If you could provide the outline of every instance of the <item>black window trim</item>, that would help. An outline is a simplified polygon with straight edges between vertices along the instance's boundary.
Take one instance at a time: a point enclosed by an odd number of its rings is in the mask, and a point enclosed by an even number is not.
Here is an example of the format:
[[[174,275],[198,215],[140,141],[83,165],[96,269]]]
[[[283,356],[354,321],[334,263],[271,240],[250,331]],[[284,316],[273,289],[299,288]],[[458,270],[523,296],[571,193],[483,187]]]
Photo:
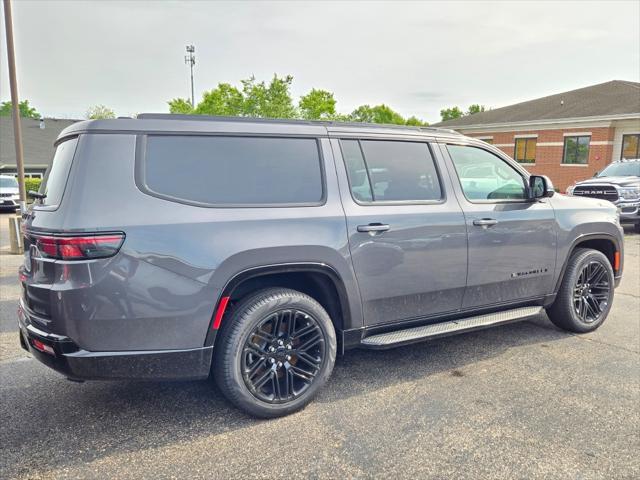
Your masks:
[[[592,136],[590,135],[565,135],[563,141],[563,154],[562,158],[561,165],[585,165],[585,166],[589,165],[589,157],[591,140]],[[585,163],[580,163],[576,162],[574,163],[566,162],[567,140],[570,139],[579,139],[582,138],[588,138],[589,140],[587,152],[587,157]],[[576,140],[576,149],[579,143],[579,140]]]
[[[524,165],[535,165],[536,161],[536,157],[531,161],[526,160],[528,145],[529,141],[533,140],[536,144],[536,155],[537,153],[537,137],[514,137],[514,160],[518,163]],[[524,159],[522,161],[518,160],[517,155],[517,149],[518,141],[524,141],[525,143]]]
[[[135,158],[135,170],[134,177],[135,183],[139,190],[148,195],[176,203],[205,208],[241,208],[245,209],[256,208],[285,208],[308,207],[320,207],[327,204],[327,194],[325,164],[325,160],[321,143],[321,138],[327,137],[291,135],[252,134],[204,133],[163,132],[161,133],[146,133],[136,135]],[[160,193],[153,190],[146,184],[145,167],[146,149],[148,137],[166,137],[170,136],[191,137],[222,137],[298,139],[303,138],[315,140],[320,166],[322,196],[318,202],[264,203],[239,204],[229,203],[211,203],[195,201]]]
[[[622,137],[620,156],[619,160],[623,160],[625,136],[626,137],[636,137],[638,138],[636,150],[636,156],[631,158],[640,158],[640,133],[631,133],[627,134],[623,134]]]
[[[341,136],[337,137],[340,148],[340,153],[342,157],[342,163],[345,169],[348,180],[347,187],[351,197],[356,204],[367,207],[374,206],[392,206],[415,205],[439,205],[447,202],[447,194],[440,169],[430,141],[425,139],[417,138],[413,139],[386,137]],[[368,164],[362,148],[361,141],[387,141],[411,143],[421,143],[426,145],[434,165],[441,192],[441,198],[436,200],[406,200],[384,201],[364,201],[356,199],[351,188],[351,180],[345,159],[341,140],[356,141],[363,157],[367,178],[370,186],[372,198],[374,198],[373,186],[370,177]]]
[[[442,143],[451,162],[452,168],[463,196],[466,201],[472,204],[520,204],[531,203],[529,188],[529,180],[530,174],[522,167],[520,163],[505,156],[503,152],[494,147],[498,152],[475,143],[445,141],[447,142]],[[463,146],[480,149],[492,154],[504,162],[522,177],[525,189],[525,199],[488,199],[484,200],[476,199],[469,199],[466,195],[452,157],[448,147],[450,145]]]

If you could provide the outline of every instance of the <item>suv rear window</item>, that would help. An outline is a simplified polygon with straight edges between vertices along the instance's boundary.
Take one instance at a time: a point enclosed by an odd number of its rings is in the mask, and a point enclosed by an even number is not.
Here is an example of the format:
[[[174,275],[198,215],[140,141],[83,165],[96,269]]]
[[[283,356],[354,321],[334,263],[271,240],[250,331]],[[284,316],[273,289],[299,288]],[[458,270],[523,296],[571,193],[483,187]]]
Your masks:
[[[152,193],[166,198],[204,205],[228,205],[246,206],[319,204],[323,199],[323,178],[318,145],[316,139],[204,136],[147,136],[142,175],[143,186]]]
[[[40,192],[47,196],[40,200],[38,204],[48,206],[55,206],[59,205],[63,195],[74,155],[78,141],[78,137],[64,141],[57,146],[51,166],[47,172],[40,188]]]

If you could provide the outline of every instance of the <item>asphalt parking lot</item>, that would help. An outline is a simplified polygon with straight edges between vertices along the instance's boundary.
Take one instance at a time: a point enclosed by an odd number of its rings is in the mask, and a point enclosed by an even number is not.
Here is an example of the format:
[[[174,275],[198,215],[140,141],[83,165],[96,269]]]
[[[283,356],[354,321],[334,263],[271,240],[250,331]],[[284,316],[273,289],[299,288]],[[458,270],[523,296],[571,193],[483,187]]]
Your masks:
[[[232,408],[210,382],[102,382],[72,383],[40,364],[19,348],[15,320],[16,301],[20,293],[15,273],[22,257],[0,254],[0,477],[5,478],[383,478],[574,478],[579,479],[640,478],[640,236],[627,229],[625,275],[607,322],[595,333],[578,336],[559,331],[543,316],[534,320],[382,352],[355,350],[338,359],[332,379],[314,402],[303,411],[282,419],[266,421],[253,419]],[[0,251],[7,243],[6,215],[0,215]]]

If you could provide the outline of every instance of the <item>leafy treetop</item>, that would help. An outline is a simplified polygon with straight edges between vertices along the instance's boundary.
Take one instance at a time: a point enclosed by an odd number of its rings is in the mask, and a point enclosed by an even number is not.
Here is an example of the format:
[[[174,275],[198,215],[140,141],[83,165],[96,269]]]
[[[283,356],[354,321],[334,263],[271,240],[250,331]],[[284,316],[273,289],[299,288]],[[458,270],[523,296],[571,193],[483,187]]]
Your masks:
[[[24,100],[18,103],[19,108],[20,116],[24,118],[40,119],[41,115],[37,112],[35,108],[30,106],[28,100]],[[7,101],[0,104],[0,116],[12,116],[12,101]]]
[[[95,105],[90,107],[87,111],[85,115],[87,119],[111,119],[115,118],[115,112],[109,108],[103,105]]]
[[[375,106],[363,105],[357,108],[350,114],[339,114],[336,109],[336,100],[332,92],[315,88],[301,96],[297,106],[294,104],[290,91],[293,80],[292,76],[279,77],[275,74],[268,84],[264,81],[258,82],[253,76],[241,81],[241,89],[227,83],[221,83],[215,88],[203,94],[202,101],[193,107],[187,99],[175,98],[168,102],[170,112],[182,114],[201,114],[208,115],[292,119],[331,120],[423,126],[429,125],[415,117],[405,118],[384,104]]]
[[[478,104],[471,104],[468,109],[467,112],[463,112],[460,108],[456,106],[449,108],[440,110],[440,113],[442,121],[445,121],[469,115],[471,115],[485,111],[485,106]]]

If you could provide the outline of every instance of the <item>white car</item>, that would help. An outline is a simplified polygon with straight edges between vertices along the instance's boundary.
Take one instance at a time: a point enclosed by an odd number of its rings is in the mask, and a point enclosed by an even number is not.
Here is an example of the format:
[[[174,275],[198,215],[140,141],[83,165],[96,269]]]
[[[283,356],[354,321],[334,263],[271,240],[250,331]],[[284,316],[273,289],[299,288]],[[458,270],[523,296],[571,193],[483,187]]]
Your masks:
[[[0,211],[10,210],[15,211],[19,208],[19,190],[18,183],[15,177],[7,175],[0,175]]]

